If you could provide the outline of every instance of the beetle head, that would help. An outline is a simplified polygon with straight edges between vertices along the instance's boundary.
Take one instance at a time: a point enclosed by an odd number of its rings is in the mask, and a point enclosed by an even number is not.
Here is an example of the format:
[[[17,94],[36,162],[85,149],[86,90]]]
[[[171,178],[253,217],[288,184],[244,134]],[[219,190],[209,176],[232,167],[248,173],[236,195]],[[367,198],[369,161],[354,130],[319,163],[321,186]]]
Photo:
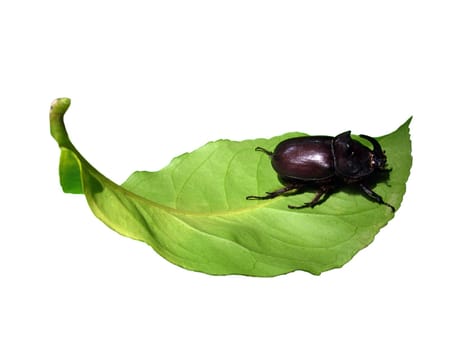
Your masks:
[[[336,174],[351,182],[359,180],[366,176],[370,175],[375,169],[384,167],[385,165],[386,159],[377,141],[371,137],[365,136],[360,136],[367,139],[373,144],[374,150],[372,151],[357,141],[352,139],[349,130],[333,138],[332,147]]]
[[[359,136],[369,141],[373,145],[373,149],[372,153],[373,155],[371,160],[372,164],[372,167],[376,169],[385,169],[386,163],[386,158],[385,154],[377,140],[369,136],[365,135],[361,135]]]

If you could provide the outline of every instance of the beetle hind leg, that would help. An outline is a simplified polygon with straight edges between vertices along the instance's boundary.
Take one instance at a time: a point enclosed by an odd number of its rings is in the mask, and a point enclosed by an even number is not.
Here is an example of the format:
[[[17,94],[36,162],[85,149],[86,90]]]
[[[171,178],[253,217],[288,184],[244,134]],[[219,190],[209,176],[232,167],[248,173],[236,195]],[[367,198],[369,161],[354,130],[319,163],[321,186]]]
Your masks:
[[[263,148],[258,146],[258,147],[255,148],[255,151],[259,151],[264,153],[271,157],[273,154],[274,153]]]

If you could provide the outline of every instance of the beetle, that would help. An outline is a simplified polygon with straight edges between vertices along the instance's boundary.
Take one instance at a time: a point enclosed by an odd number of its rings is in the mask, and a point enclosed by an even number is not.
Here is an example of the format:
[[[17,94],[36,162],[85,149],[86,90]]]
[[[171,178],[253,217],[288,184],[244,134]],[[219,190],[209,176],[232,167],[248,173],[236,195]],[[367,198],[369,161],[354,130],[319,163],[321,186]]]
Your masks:
[[[385,202],[382,197],[373,191],[368,184],[375,178],[376,174],[388,172],[392,169],[386,169],[387,158],[378,141],[368,135],[360,135],[360,137],[369,141],[374,146],[372,150],[358,141],[351,138],[351,131],[346,131],[334,137],[328,136],[308,136],[291,138],[278,143],[273,152],[257,146],[256,151],[262,151],[270,157],[272,166],[284,187],[272,192],[266,192],[266,196],[246,196],[247,200],[263,200],[275,198],[281,195],[296,194],[305,186],[312,186],[318,188],[312,201],[300,206],[287,206],[292,209],[312,208],[326,200],[334,189],[347,185],[354,184],[358,186],[362,192],[377,203],[387,206],[394,212],[395,208],[390,204]]]

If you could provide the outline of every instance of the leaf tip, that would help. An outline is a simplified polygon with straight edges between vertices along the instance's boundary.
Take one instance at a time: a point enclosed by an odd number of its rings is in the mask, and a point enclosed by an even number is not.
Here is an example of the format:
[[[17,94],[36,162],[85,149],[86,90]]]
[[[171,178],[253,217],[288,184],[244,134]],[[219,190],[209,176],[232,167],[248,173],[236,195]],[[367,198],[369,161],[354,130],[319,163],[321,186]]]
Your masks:
[[[405,125],[409,126],[410,125],[413,118],[413,114],[412,116],[410,116],[404,124]]]

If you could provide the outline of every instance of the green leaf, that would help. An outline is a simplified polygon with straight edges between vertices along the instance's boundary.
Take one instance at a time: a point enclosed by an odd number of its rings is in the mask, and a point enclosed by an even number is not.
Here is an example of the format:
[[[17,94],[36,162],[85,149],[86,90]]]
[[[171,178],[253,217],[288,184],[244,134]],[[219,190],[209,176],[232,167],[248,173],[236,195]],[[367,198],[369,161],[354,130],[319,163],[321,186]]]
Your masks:
[[[281,187],[266,155],[253,149],[258,146],[272,150],[282,139],[305,134],[292,133],[267,139],[248,140],[240,142],[221,140],[209,143],[193,152],[184,154],[176,158],[165,168],[157,172],[135,172],[121,187],[108,179],[87,162],[70,141],[62,119],[70,104],[70,99],[62,98],[55,101],[50,112],[51,133],[61,148],[60,173],[61,184],[65,192],[84,194],[93,213],[108,226],[125,236],[148,243],[162,256],[173,263],[188,269],[216,275],[237,274],[256,276],[273,276],[297,270],[303,270],[315,274],[344,265],[360,250],[372,242],[376,234],[393,216],[389,207],[375,203],[359,193],[343,190],[333,194],[323,205],[299,210],[288,209],[288,204],[299,205],[311,200],[313,192],[263,201],[249,201],[244,198],[248,195],[261,195],[266,191],[275,190]],[[392,134],[377,138],[386,152],[391,170],[389,180],[376,184],[375,191],[398,209],[401,203],[412,162],[409,132],[411,118]]]

